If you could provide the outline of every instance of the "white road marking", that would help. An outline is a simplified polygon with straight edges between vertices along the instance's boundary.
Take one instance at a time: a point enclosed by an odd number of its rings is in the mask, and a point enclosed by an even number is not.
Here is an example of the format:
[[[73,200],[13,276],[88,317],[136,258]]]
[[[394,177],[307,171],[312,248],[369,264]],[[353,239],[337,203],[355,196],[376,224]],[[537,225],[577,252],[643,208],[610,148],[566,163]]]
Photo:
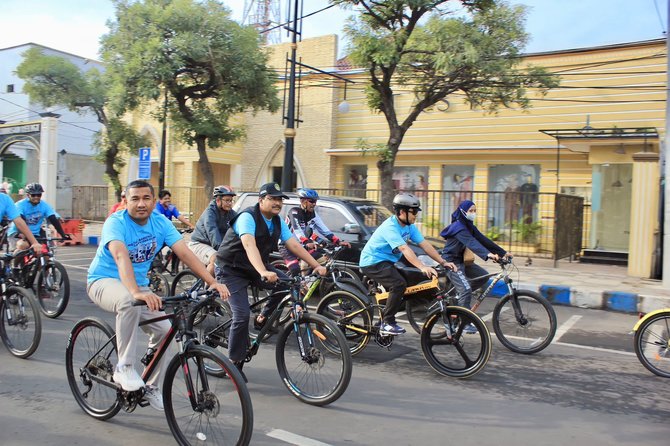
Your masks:
[[[573,315],[557,329],[553,342],[554,343],[558,342],[563,335],[583,317],[579,315]]]
[[[275,429],[267,433],[267,436],[298,446],[330,446],[329,444],[315,440],[279,429]]]

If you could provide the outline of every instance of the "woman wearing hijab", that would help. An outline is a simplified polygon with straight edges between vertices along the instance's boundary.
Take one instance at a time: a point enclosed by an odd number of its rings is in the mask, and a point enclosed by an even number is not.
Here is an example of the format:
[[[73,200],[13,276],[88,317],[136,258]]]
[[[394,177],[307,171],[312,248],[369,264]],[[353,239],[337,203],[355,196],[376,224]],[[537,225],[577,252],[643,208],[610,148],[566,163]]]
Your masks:
[[[447,275],[459,296],[458,305],[469,309],[473,291],[481,287],[487,282],[487,278],[471,281],[467,280],[489,274],[485,269],[473,263],[467,265],[464,259],[466,248],[470,249],[474,254],[485,260],[491,259],[497,261],[502,257],[510,256],[506,251],[480,232],[473,223],[476,219],[476,204],[468,199],[461,203],[452,215],[452,223],[443,230],[440,235],[446,240],[445,246],[442,252],[442,256],[446,261],[455,263],[457,267],[456,271],[447,270]],[[473,325],[470,331],[475,330]]]

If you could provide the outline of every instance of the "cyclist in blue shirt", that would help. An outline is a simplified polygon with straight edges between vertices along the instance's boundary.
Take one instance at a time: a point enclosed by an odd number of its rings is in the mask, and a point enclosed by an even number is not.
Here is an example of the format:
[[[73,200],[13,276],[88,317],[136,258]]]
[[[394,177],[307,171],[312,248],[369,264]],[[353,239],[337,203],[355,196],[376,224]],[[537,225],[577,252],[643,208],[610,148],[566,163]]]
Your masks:
[[[326,275],[326,269],[322,266],[307,252],[293,235],[286,224],[279,216],[282,209],[284,198],[288,198],[274,182],[261,186],[257,204],[246,209],[233,218],[217,253],[217,279],[226,284],[231,292],[229,303],[233,312],[229,338],[229,356],[241,372],[246,356],[250,311],[247,288],[252,283],[261,288],[275,290],[254,323],[259,329],[264,325],[268,317],[275,309],[288,290],[286,285],[275,285],[279,276],[287,277],[282,273],[270,265],[270,253],[276,249],[280,239],[292,253],[306,262],[316,272],[322,275]]]
[[[37,255],[41,255],[41,244],[36,239],[29,228],[26,223],[22,218],[15,204],[9,196],[4,193],[0,193],[0,219],[5,218],[13,222],[13,226],[24,236]]]
[[[361,252],[359,266],[365,275],[375,280],[387,289],[389,294],[384,310],[379,333],[387,335],[398,335],[407,331],[396,323],[395,315],[399,311],[403,295],[407,287],[407,282],[394,265],[404,256],[405,260],[420,270],[429,278],[436,277],[437,273],[434,268],[424,265],[406,242],[411,241],[419,245],[433,260],[447,268],[455,270],[457,266],[443,259],[435,249],[423,236],[414,223],[420,210],[420,200],[412,194],[400,193],[395,196],[393,202],[394,215],[390,217],[377,228]]]
[[[111,215],[103,225],[100,245],[88,270],[87,293],[91,300],[103,309],[116,314],[116,326],[118,361],[112,379],[125,391],[135,391],[145,387],[145,397],[154,409],[163,410],[162,397],[158,386],[162,381],[165,363],[163,357],[156,371],[148,379],[146,385],[134,367],[138,327],[139,322],[160,316],[161,298],[152,293],[148,286],[148,271],[157,252],[164,243],[194,272],[225,299],[230,295],[226,286],[218,283],[207,271],[205,267],[188,248],[177,230],[168,220],[153,212],[155,204],[154,188],[145,180],[134,180],[126,187],[127,208]],[[154,350],[170,329],[170,323],[165,319],[141,327],[149,336],[149,348]],[[144,301],[147,306],[132,306],[137,301]]]
[[[71,238],[64,232],[57,214],[51,206],[41,199],[44,190],[41,184],[37,183],[31,183],[25,186],[25,192],[27,197],[15,203],[19,213],[26,223],[31,232],[34,236],[44,238],[46,235],[42,225],[46,219],[55,228],[62,238],[67,239]],[[15,246],[17,250],[23,250],[28,248],[28,242],[16,238],[20,237],[16,225],[12,225],[8,232],[8,238],[11,247]]]
[[[195,226],[188,221],[178,210],[175,206],[171,204],[171,194],[169,190],[164,189],[159,192],[159,200],[157,206],[156,204],[155,210],[165,216],[169,220],[176,219],[187,226],[191,229],[195,229]]]

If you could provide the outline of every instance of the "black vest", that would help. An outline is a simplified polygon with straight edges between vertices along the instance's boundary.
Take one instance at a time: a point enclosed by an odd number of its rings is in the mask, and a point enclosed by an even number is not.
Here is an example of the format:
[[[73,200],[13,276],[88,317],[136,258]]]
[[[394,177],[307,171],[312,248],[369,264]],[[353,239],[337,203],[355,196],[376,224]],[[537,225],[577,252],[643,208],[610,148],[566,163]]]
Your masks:
[[[238,214],[230,221],[229,226],[217,253],[217,263],[220,267],[224,266],[240,270],[257,275],[259,275],[251,263],[245,250],[240,237],[233,229],[233,225],[240,215],[247,213],[251,214],[254,219],[256,227],[255,233],[256,245],[260,253],[262,261],[266,265],[270,263],[270,253],[276,250],[281,233],[281,219],[277,216],[272,217],[273,230],[271,235],[265,220],[260,211],[259,204],[248,208]]]

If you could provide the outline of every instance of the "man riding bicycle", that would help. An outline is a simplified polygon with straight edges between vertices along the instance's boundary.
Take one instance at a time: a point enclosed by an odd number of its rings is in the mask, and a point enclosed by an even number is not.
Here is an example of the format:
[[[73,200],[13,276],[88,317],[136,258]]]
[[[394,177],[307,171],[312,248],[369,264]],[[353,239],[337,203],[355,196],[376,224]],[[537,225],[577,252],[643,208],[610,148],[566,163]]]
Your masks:
[[[359,265],[363,273],[376,281],[387,289],[389,294],[383,314],[383,319],[380,323],[380,333],[386,335],[395,335],[402,334],[407,331],[396,323],[395,315],[399,311],[403,295],[408,285],[405,279],[396,268],[394,264],[404,257],[407,262],[419,269],[429,278],[436,277],[437,273],[433,268],[425,265],[420,261],[414,252],[406,243],[410,240],[418,245],[434,260],[446,268],[455,270],[456,266],[451,262],[442,259],[433,246],[426,240],[414,224],[418,213],[421,209],[419,199],[410,193],[398,193],[393,200],[393,210],[395,215],[391,216],[377,228],[361,252]]]
[[[118,361],[113,376],[114,381],[125,391],[136,391],[145,386],[145,397],[154,409],[163,410],[162,396],[157,386],[162,382],[165,361],[161,358],[161,363],[145,384],[134,366],[139,322],[156,317],[161,305],[161,298],[149,291],[147,274],[157,252],[164,243],[192,270],[225,299],[230,295],[226,286],[216,282],[203,265],[188,248],[177,230],[168,220],[154,212],[155,201],[153,185],[143,180],[135,180],[126,187],[127,209],[110,215],[103,225],[100,245],[88,270],[87,291],[89,298],[104,310],[116,313],[116,341],[118,353]],[[166,319],[141,327],[149,336],[149,348],[154,349],[166,335],[171,325]],[[147,306],[132,306],[136,301],[144,301]]]
[[[287,225],[279,216],[282,209],[283,199],[287,197],[274,182],[261,186],[257,204],[242,211],[230,222],[231,226],[226,233],[217,253],[217,279],[228,286],[231,293],[229,303],[233,313],[229,337],[229,356],[241,372],[246,356],[250,311],[247,288],[251,284],[266,289],[274,288],[274,292],[254,323],[257,328],[261,329],[269,316],[289,290],[285,285],[274,286],[279,277],[287,277],[282,273],[270,265],[270,254],[281,240],[290,251],[305,262],[322,276],[326,274],[326,269],[318,264],[291,233]]]
[[[159,192],[159,201],[155,207],[155,211],[165,216],[170,221],[174,218],[190,228],[190,229],[194,229],[194,225],[187,220],[178,210],[175,206],[171,204],[171,194],[169,190],[164,189]]]
[[[301,188],[297,191],[300,202],[300,206],[294,207],[289,210],[286,217],[286,223],[291,231],[309,253],[316,259],[322,258],[322,253],[318,248],[318,244],[322,243],[327,240],[334,245],[341,245],[349,248],[351,245],[347,242],[341,241],[329,230],[315,210],[319,196],[314,189]],[[279,251],[285,262],[290,274],[294,277],[300,275],[302,269],[298,258],[292,253],[281,243]]]
[[[44,189],[40,183],[31,183],[25,186],[25,192],[27,197],[15,203],[19,213],[34,236],[44,238],[46,234],[42,226],[45,219],[54,227],[62,238],[69,240],[70,238],[65,232],[55,211],[50,205],[41,199]],[[10,249],[16,248],[17,252],[29,248],[29,243],[22,239],[18,232],[17,227],[14,223],[8,230],[8,240],[10,244]],[[35,252],[41,252],[41,246]]]
[[[188,246],[194,253],[207,267],[208,272],[214,276],[215,268],[216,253],[230,224],[230,222],[237,214],[232,208],[233,202],[233,198],[236,194],[230,186],[221,185],[214,188],[212,195],[212,200],[198,220],[196,224]]]

